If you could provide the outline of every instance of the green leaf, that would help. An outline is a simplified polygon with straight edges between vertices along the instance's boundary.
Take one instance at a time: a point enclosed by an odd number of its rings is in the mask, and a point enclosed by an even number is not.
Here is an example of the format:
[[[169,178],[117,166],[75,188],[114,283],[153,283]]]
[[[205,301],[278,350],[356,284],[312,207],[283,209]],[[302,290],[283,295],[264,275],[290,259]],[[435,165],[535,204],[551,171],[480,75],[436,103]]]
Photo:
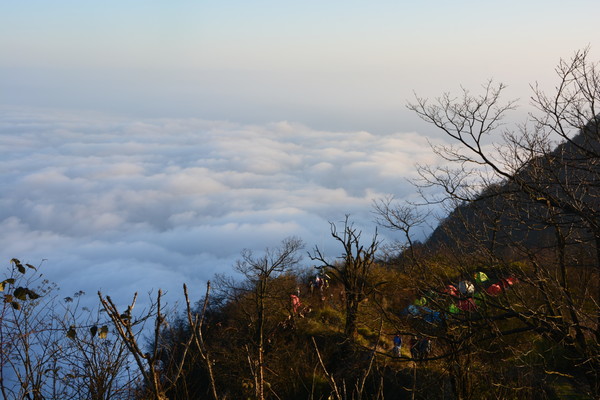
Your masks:
[[[26,264],[27,267],[34,270],[37,270],[34,266],[30,264]]]
[[[108,327],[105,325],[101,327],[100,330],[99,335],[98,333],[99,338],[104,339],[107,337],[108,331]]]
[[[0,292],[4,291],[6,287],[7,284],[14,284],[14,280],[15,281],[13,278],[9,278],[1,282],[0,283]]]
[[[28,289],[21,287],[19,287],[15,289],[13,293],[14,297],[20,300],[26,300],[27,294]]]
[[[20,260],[19,259],[13,258],[12,260],[11,258],[11,263],[13,263],[17,269],[18,269],[20,273],[24,274],[25,272],[26,271],[24,266],[22,265]]]
[[[76,337],[76,331],[74,325],[71,325],[68,331],[67,332],[66,336],[70,339],[75,339]]]
[[[25,289],[27,290],[27,296],[32,300],[38,299],[41,296],[39,295],[33,291],[29,289]]]

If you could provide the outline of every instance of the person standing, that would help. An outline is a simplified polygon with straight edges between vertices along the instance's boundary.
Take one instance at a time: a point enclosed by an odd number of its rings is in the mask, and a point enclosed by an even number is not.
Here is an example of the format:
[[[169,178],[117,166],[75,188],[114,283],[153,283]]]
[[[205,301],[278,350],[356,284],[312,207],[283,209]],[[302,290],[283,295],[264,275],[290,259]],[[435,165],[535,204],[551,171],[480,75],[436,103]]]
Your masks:
[[[402,338],[400,334],[398,333],[394,336],[393,341],[394,346],[393,351],[393,355],[397,357],[399,357],[401,354]]]

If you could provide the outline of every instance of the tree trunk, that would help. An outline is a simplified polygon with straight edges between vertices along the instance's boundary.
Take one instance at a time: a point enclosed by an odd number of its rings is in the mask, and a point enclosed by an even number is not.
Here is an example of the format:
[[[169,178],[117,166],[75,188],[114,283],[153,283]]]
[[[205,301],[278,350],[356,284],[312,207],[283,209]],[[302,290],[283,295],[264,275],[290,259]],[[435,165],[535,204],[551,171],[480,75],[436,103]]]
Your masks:
[[[353,340],[356,336],[357,332],[357,323],[359,303],[356,294],[352,293],[346,293],[346,315],[345,328],[344,333],[347,339]]]

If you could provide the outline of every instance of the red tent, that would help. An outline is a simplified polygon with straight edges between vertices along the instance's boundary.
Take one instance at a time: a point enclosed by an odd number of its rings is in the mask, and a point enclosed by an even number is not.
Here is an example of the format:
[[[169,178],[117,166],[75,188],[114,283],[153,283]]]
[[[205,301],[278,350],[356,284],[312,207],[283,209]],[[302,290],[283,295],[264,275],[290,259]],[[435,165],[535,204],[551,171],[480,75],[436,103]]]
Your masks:
[[[458,301],[458,308],[464,311],[473,311],[477,309],[477,307],[473,298],[469,298],[467,299],[463,299]]]
[[[496,283],[491,285],[486,289],[486,293],[492,296],[494,296],[499,295],[502,291],[502,287],[500,284]]]
[[[444,288],[444,293],[451,295],[451,296],[458,297],[459,295],[458,289],[453,285],[447,285],[445,289]]]

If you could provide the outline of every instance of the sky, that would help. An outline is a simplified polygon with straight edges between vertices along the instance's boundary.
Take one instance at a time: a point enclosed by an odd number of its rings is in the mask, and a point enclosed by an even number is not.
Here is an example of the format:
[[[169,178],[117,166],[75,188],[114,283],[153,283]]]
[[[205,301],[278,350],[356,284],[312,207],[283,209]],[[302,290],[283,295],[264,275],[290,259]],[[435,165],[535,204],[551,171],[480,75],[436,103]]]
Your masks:
[[[429,98],[464,87],[476,90],[488,79],[507,84],[507,99],[518,98],[521,107],[508,121],[520,121],[528,110],[529,85],[538,82],[550,92],[556,83],[553,66],[589,44],[593,60],[597,60],[599,2],[595,1],[388,1],[157,1],[0,1],[0,249],[2,266],[14,257],[37,266],[43,259],[43,272],[66,292],[80,290],[93,294],[98,290],[121,297],[158,288],[179,293],[183,281],[199,290],[217,272],[228,273],[244,247],[259,252],[289,236],[302,237],[309,250],[318,244],[333,258],[340,252],[329,239],[329,222],[341,222],[347,214],[370,234],[373,228],[372,201],[383,197],[410,198],[416,191],[406,180],[415,177],[415,163],[436,163],[427,143],[445,139],[405,108],[415,93]],[[385,240],[393,240],[392,233],[383,232]]]

